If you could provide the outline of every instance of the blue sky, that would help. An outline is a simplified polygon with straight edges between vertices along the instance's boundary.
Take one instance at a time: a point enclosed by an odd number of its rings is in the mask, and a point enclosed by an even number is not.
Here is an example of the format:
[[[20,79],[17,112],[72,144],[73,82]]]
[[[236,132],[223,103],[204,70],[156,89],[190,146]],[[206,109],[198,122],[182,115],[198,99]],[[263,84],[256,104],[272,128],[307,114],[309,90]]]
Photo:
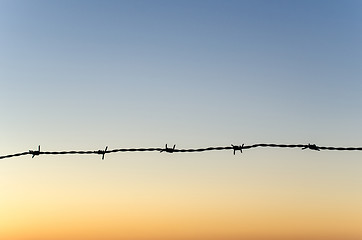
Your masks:
[[[96,150],[108,145],[110,149],[126,147],[161,147],[167,143],[181,148],[215,146],[234,144],[274,143],[361,146],[362,98],[362,5],[361,1],[0,1],[0,74],[1,138],[1,155],[34,149],[40,144],[43,150]],[[235,157],[230,153],[210,153],[183,155],[137,154],[114,154],[100,165],[98,156],[40,156],[37,163],[25,157],[3,161],[3,181],[10,181],[19,176],[32,177],[25,174],[28,168],[45,179],[52,178],[44,173],[60,177],[64,170],[73,180],[79,175],[88,178],[99,171],[102,176],[115,174],[116,169],[132,176],[140,175],[142,180],[151,179],[162,189],[161,182],[174,181],[173,174],[186,182],[179,188],[186,189],[192,186],[193,180],[212,179],[209,186],[206,180],[202,186],[211,188],[220,178],[224,180],[216,191],[228,186],[232,191],[244,187],[267,187],[271,189],[284,189],[289,183],[305,194],[311,187],[319,200],[318,185],[324,189],[325,196],[334,197],[333,192],[345,190],[346,199],[362,199],[353,186],[361,186],[362,180],[357,170],[361,168],[360,153],[311,152],[295,150],[253,149]],[[338,189],[329,188],[329,182],[338,185]],[[114,181],[105,177],[104,184]],[[361,209],[360,205],[352,203],[355,208]],[[74,172],[65,171],[74,168]],[[186,179],[190,170],[190,179]]]
[[[302,2],[280,1],[237,1],[219,2],[185,1],[179,2],[155,1],[109,1],[105,3],[94,1],[61,1],[57,2],[39,1],[28,2],[18,1],[2,1],[1,11],[2,51],[1,49],[3,102],[7,117],[3,119],[13,123],[14,129],[47,127],[50,135],[65,123],[65,128],[77,128],[80,123],[90,124],[83,130],[112,128],[116,125],[123,125],[124,129],[143,132],[161,133],[167,139],[179,135],[196,133],[217,139],[219,134],[225,134],[223,141],[244,140],[252,135],[269,140],[328,140],[321,136],[332,130],[338,132],[342,125],[353,125],[347,136],[359,139],[358,135],[352,136],[361,117],[356,108],[360,106],[361,16],[361,4],[357,1],[306,1]],[[303,139],[294,138],[304,132]],[[208,133],[214,130],[218,132],[214,135]],[[133,128],[131,122],[138,126]]]

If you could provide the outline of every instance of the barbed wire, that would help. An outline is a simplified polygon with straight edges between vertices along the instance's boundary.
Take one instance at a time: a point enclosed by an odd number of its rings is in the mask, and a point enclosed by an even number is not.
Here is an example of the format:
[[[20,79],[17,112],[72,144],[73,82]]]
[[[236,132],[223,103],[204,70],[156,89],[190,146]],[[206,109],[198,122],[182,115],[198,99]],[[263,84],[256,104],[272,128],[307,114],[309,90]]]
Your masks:
[[[326,150],[339,151],[362,151],[362,147],[334,147],[318,146],[314,144],[270,144],[258,143],[260,144],[246,145],[235,145],[231,144],[231,146],[219,147],[194,148],[188,149],[177,149],[175,144],[172,148],[168,148],[167,143],[164,148],[124,148],[118,149],[108,150],[108,145],[104,150],[88,151],[41,151],[40,144],[37,150],[31,150],[24,152],[7,155],[0,156],[0,159],[4,159],[26,155],[31,155],[33,159],[35,156],[44,155],[54,155],[87,154],[95,154],[102,155],[102,161],[105,157],[105,154],[121,152],[159,152],[174,153],[197,152],[214,151],[233,150],[234,156],[237,151],[243,152],[243,150],[262,147],[265,148],[295,148],[308,149],[316,151]]]

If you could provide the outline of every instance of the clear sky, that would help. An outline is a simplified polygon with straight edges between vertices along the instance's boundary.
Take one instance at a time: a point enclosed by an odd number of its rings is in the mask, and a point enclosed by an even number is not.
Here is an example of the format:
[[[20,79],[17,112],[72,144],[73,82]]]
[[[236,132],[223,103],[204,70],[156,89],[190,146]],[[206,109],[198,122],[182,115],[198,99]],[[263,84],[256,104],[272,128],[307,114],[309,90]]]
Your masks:
[[[0,94],[1,117],[0,155],[26,151],[41,145],[43,151],[111,149],[133,147],[162,147],[167,143],[182,148],[264,143],[311,144],[331,146],[362,146],[362,1],[67,1],[20,1],[0,0]],[[97,155],[40,156],[32,159],[29,155],[0,161],[0,238],[4,240],[162,240],[171,239],[182,240],[261,239],[309,237],[321,239],[333,236],[342,239],[362,239],[362,152],[323,152],[277,149],[253,149],[234,156],[231,152],[179,153],[119,153],[106,155],[105,162]]]

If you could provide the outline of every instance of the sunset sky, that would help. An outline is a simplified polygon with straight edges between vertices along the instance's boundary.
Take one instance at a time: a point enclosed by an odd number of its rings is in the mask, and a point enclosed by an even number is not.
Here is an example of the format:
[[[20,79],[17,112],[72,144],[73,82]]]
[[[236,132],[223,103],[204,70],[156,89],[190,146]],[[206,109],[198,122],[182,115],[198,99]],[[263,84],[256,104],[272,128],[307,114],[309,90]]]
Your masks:
[[[311,144],[326,146],[362,146],[362,1],[197,1],[158,1],[0,0],[0,147],[0,156],[35,149],[40,145],[43,151],[86,150],[125,148],[176,146],[180,148],[194,148],[262,143]],[[197,153],[160,153],[156,152],[107,154],[104,161],[97,155],[58,155],[25,156],[0,160],[0,240],[276,240],[285,239],[362,240],[362,152],[343,152],[256,148],[233,154],[232,150]]]

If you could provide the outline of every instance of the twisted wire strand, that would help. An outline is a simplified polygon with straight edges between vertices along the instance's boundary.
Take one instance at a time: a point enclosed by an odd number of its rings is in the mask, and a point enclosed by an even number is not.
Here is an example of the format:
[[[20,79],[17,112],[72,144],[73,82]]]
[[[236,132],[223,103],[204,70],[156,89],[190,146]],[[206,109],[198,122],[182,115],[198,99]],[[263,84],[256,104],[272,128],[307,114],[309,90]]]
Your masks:
[[[8,155],[0,156],[0,159],[10,158],[24,155],[28,155],[30,153],[28,152],[24,152],[20,153],[17,153]]]
[[[17,153],[13,154],[0,156],[0,159],[4,159],[26,155],[32,155],[32,157],[40,155],[65,155],[84,154],[88,155],[93,154],[97,154],[102,155],[102,161],[105,154],[121,152],[164,152],[171,153],[178,152],[182,153],[189,152],[200,152],[213,151],[234,150],[234,156],[236,151],[240,151],[242,154],[242,150],[262,147],[265,148],[301,148],[302,150],[307,149],[318,151],[322,150],[341,151],[362,151],[362,147],[344,147],[322,146],[318,146],[314,144],[275,144],[257,143],[259,144],[247,145],[234,145],[222,147],[191,148],[189,149],[179,149],[175,148],[176,144],[171,148],[167,147],[167,143],[165,148],[122,148],[118,149],[108,150],[108,145],[104,150],[88,151],[41,151],[39,145],[37,150],[30,150],[26,152]]]

